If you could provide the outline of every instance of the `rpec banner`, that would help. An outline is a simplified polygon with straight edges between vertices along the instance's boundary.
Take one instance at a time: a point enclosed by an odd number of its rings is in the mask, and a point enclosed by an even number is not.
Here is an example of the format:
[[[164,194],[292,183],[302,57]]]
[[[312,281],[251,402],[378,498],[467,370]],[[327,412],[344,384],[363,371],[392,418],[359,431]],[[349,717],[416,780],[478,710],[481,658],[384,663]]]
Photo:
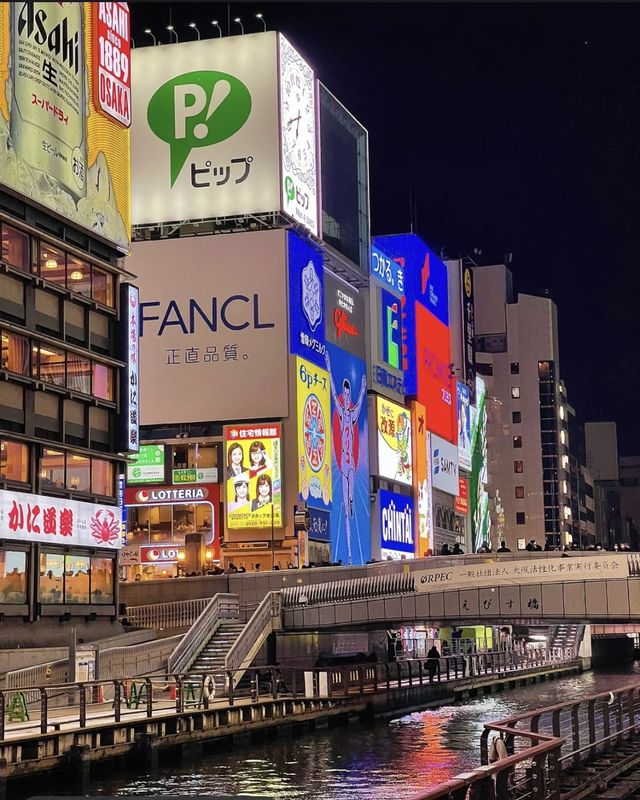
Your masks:
[[[384,490],[380,490],[378,495],[379,507],[380,542],[381,558],[385,559],[389,556],[394,559],[413,557],[415,551],[413,521],[413,501],[411,497],[401,495]]]

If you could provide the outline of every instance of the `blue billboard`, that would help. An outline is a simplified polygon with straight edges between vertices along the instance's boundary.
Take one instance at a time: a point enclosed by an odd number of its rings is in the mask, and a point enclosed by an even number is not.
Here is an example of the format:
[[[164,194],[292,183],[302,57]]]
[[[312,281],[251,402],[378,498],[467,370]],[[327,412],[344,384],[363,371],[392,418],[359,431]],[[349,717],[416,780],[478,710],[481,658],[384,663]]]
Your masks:
[[[333,503],[330,520],[332,560],[348,564],[364,564],[371,558],[369,479],[366,389],[366,366],[364,361],[329,343],[326,347],[326,366],[331,378],[332,456],[332,487]]]
[[[416,234],[399,234],[377,237],[373,241],[373,245],[394,261],[403,269],[404,281],[404,296],[402,300],[402,317],[403,357],[402,364],[406,394],[413,395],[417,394],[415,303],[420,303],[445,325],[449,325],[447,270],[444,264]]]
[[[288,236],[289,309],[290,353],[301,356],[318,366],[324,366],[325,338],[325,326],[324,275],[322,254],[296,233],[289,231]]]
[[[370,272],[378,281],[401,294],[404,292],[404,269],[399,263],[389,257],[378,248],[372,245],[371,252],[371,261]]]
[[[389,558],[396,559],[404,557],[413,557],[415,553],[415,547],[413,521],[413,501],[411,497],[380,489],[378,493],[380,541],[381,559]]]

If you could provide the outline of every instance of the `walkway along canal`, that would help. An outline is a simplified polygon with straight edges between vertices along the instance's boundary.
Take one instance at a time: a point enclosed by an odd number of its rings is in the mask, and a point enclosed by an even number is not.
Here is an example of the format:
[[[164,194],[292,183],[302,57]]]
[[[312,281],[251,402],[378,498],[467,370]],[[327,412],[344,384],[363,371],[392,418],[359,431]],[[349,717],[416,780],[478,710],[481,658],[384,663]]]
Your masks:
[[[250,670],[250,684],[245,694],[207,700],[201,693],[202,676],[149,677],[138,682],[112,681],[33,688],[22,692],[26,702],[30,700],[28,719],[16,720],[16,692],[0,691],[0,793],[7,796],[7,785],[17,779],[61,767],[72,768],[77,787],[87,786],[92,762],[128,756],[155,769],[161,753],[175,753],[181,746],[255,735],[270,730],[302,732],[315,726],[361,718],[388,715],[466,698],[471,694],[579,672],[581,661],[560,661],[549,653],[536,651],[527,654],[505,653],[477,654],[464,659],[453,656],[442,660],[440,672],[431,683],[423,661],[406,661],[393,664],[367,664],[301,672],[270,669]]]

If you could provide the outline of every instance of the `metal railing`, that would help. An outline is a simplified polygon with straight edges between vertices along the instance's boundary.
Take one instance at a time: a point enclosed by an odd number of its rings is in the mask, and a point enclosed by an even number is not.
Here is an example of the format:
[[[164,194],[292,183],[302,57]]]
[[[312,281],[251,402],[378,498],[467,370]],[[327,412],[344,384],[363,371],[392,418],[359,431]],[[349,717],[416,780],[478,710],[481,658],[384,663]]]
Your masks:
[[[136,645],[110,648],[99,653],[99,677],[103,679],[126,678],[145,675],[155,672],[166,672],[168,668],[168,659],[182,639],[182,635],[178,635]]]
[[[255,657],[257,652],[271,632],[281,628],[282,593],[278,591],[271,591],[263,599],[228,652],[225,657],[225,670],[232,675],[231,685],[235,686]]]
[[[187,669],[215,631],[222,619],[239,619],[240,612],[238,596],[224,593],[217,593],[208,603],[170,656],[168,666],[169,672],[179,673]]]
[[[126,619],[131,626],[155,629],[167,629],[186,628],[191,626],[204,610],[211,600],[211,597],[185,600],[177,602],[128,607],[126,611]]]
[[[387,692],[476,676],[517,673],[535,666],[552,665],[552,660],[545,661],[547,654],[540,651],[532,654],[511,654],[515,659],[505,661],[506,654],[474,654],[466,664],[461,656],[451,656],[440,660],[441,669],[434,675],[423,660],[391,663],[364,663],[313,669],[268,667],[246,669],[249,680],[240,687],[234,684],[232,671],[227,671],[228,696],[206,698],[203,689],[206,673],[183,672],[174,674],[109,679],[80,683],[57,683],[50,685],[28,686],[19,691],[35,699],[29,703],[29,721],[9,721],[7,713],[18,690],[0,689],[0,742],[10,733],[13,739],[18,732],[27,736],[37,732],[46,733],[64,726],[86,727],[90,725],[117,723],[126,718],[150,718],[157,714],[180,713],[209,708],[212,703],[223,709],[241,702],[256,702],[281,698],[313,698],[350,699],[378,692]],[[532,731],[523,730],[516,733],[525,736]]]
[[[315,584],[289,587],[282,589],[283,608],[287,608],[324,603],[333,603],[411,593],[416,591],[415,580],[412,574],[408,572],[403,572]]]

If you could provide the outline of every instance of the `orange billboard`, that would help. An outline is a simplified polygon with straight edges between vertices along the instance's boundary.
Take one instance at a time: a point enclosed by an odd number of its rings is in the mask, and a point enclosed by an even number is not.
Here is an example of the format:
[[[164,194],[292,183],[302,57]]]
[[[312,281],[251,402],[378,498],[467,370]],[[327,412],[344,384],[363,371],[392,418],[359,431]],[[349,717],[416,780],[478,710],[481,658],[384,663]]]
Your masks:
[[[413,486],[415,501],[414,527],[415,555],[420,558],[425,555],[429,547],[428,504],[430,500],[428,493],[428,477],[426,411],[424,405],[414,400],[411,405],[412,425],[413,471]]]

